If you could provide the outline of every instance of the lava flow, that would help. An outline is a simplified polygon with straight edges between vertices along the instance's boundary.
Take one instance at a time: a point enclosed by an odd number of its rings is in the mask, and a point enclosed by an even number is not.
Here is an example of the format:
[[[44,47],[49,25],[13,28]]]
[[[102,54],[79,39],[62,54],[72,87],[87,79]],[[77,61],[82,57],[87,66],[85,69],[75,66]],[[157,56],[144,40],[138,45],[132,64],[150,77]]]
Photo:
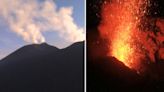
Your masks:
[[[157,34],[153,31],[155,30],[153,23],[156,25],[156,21],[153,21],[154,20],[153,19],[148,19],[145,14],[149,11],[148,10],[147,8],[150,4],[149,0],[105,0],[102,6],[101,17],[101,22],[99,26],[99,29],[101,37],[107,40],[108,40],[109,47],[108,54],[109,56],[113,56],[115,57],[122,62],[127,66],[130,68],[138,69],[140,65],[141,61],[155,61],[155,55],[153,54],[158,53],[159,47],[160,45],[154,42],[158,40],[155,34]],[[151,23],[153,25],[149,25],[153,28],[149,29],[147,26],[150,22],[150,20],[154,22]]]

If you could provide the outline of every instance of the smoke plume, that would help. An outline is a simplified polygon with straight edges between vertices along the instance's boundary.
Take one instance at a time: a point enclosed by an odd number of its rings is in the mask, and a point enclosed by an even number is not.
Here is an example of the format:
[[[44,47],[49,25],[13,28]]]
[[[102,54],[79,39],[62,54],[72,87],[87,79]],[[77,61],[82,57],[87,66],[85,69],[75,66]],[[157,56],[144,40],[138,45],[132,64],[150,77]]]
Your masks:
[[[57,33],[60,37],[65,39],[66,41],[73,42],[80,41],[84,40],[84,30],[76,25],[72,16],[73,11],[73,7],[67,7],[57,8],[57,7],[53,0],[37,1],[39,0],[0,0],[0,14],[1,18],[5,19],[5,20],[9,25],[10,29],[18,35],[22,37],[26,42],[39,43],[45,42],[45,38],[43,35],[43,33],[49,31],[53,31]]]

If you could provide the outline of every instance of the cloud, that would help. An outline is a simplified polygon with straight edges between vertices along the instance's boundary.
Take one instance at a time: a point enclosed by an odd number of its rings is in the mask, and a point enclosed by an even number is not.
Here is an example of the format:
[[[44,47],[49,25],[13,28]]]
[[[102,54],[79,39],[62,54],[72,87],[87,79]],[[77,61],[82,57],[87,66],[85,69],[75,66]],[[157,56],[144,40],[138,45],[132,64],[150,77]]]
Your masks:
[[[43,33],[48,31],[52,31],[58,34],[59,36],[67,41],[72,42],[80,41],[84,40],[85,36],[84,33],[84,29],[78,26],[77,25],[74,21],[73,16],[72,18],[73,11],[73,7],[65,7],[57,8],[57,7],[53,0],[47,0],[40,2],[37,0],[0,0],[0,14],[1,18],[4,18],[5,20],[9,25],[10,29],[18,35],[22,37],[26,42],[39,43],[45,42],[45,38],[43,35]]]

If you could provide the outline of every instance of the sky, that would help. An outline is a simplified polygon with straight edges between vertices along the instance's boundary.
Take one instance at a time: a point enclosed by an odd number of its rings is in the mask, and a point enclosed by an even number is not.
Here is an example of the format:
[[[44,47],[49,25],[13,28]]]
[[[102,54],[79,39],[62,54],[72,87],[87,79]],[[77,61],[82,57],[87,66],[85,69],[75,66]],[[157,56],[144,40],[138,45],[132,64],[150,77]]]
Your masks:
[[[1,59],[23,46],[30,44],[39,44],[45,42],[51,45],[55,46],[59,48],[64,48],[75,42],[82,41],[85,39],[84,22],[84,0],[13,0],[13,2],[10,0],[0,0],[0,53],[0,59]]]

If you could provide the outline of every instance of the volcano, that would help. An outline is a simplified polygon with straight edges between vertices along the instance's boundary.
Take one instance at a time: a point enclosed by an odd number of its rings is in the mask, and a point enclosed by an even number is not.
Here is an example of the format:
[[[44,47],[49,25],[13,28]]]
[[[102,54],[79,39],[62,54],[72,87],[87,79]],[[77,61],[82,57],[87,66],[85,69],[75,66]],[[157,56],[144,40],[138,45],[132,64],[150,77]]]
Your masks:
[[[134,69],[132,69],[128,67],[121,61],[120,61],[115,57],[111,57],[107,56],[105,52],[107,52],[106,49],[107,48],[106,45],[105,41],[100,37],[97,35],[93,35],[92,33],[90,34],[88,31],[88,34],[92,36],[88,37],[91,39],[89,40],[88,41],[88,45],[87,50],[88,48],[87,55],[87,86],[87,91],[90,92],[163,92],[164,90],[164,63],[162,60],[158,62],[149,62],[145,61],[140,67],[144,68],[144,70],[140,70],[138,71]],[[95,30],[97,29],[93,29],[91,30]]]
[[[88,92],[164,92],[164,57],[163,53],[164,43],[164,17],[163,6],[164,2],[161,0],[91,0],[87,1],[87,15],[87,19],[90,23],[87,23],[87,67],[87,84]]]
[[[34,44],[25,46],[17,50],[0,61],[0,75],[1,73],[0,80],[0,92],[83,92],[83,78],[84,52],[84,42],[77,42],[68,47],[63,49],[59,49],[53,46],[51,46],[46,43],[38,44]]]

